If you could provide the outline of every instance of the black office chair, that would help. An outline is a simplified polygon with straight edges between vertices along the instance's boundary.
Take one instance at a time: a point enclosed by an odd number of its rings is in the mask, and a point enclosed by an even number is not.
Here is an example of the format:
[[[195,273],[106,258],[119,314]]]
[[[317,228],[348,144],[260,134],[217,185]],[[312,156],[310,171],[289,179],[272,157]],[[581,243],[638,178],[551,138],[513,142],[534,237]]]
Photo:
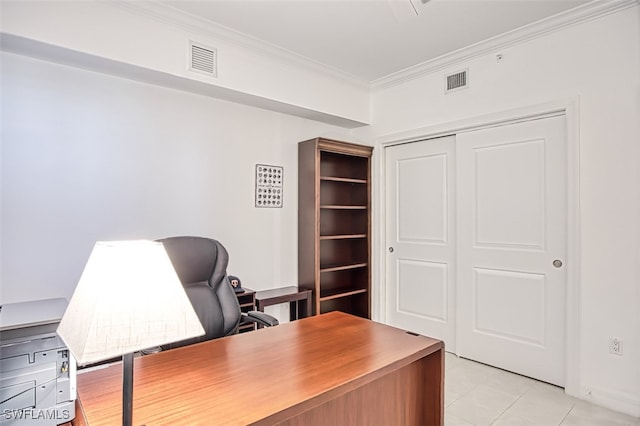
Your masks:
[[[157,240],[163,244],[182,284],[205,331],[205,335],[200,337],[173,343],[162,347],[163,350],[227,336],[238,333],[239,323],[248,321],[253,322],[266,326],[273,326],[278,325],[278,319],[258,311],[242,313],[234,290],[227,276],[228,253],[221,243],[216,240],[208,238],[188,236],[177,236]]]

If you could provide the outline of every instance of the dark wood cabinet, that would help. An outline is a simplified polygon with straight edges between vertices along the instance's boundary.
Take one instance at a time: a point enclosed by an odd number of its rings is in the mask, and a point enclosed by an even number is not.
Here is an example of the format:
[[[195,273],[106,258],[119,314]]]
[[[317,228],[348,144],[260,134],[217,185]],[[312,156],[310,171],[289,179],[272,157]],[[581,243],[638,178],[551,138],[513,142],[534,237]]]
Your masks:
[[[299,142],[298,225],[298,285],[300,289],[311,290],[313,295],[312,312],[316,314],[337,310],[367,318],[371,316],[371,167],[372,147],[321,138]]]
[[[256,310],[256,306],[255,297],[256,293],[254,290],[246,289],[243,293],[236,293],[237,298],[242,312],[246,313],[247,312]],[[255,330],[256,326],[254,322],[249,321],[245,322],[241,320],[239,327],[239,333],[241,333]]]

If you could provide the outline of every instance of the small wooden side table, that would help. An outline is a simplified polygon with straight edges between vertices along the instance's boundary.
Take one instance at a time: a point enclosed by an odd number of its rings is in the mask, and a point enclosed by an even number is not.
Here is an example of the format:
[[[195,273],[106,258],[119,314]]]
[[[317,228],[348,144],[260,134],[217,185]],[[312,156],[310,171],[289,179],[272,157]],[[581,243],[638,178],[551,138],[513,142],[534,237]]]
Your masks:
[[[278,288],[269,290],[257,291],[255,295],[256,310],[263,312],[265,307],[277,304],[290,302],[290,322],[297,319],[307,317],[311,307],[311,290],[301,290],[296,286],[290,286],[288,287]]]
[[[243,293],[236,293],[237,298],[242,312],[245,313],[249,311],[253,311],[255,308],[255,299],[256,291],[246,288],[245,288]],[[238,332],[241,333],[255,330],[255,322],[243,322],[241,321]]]

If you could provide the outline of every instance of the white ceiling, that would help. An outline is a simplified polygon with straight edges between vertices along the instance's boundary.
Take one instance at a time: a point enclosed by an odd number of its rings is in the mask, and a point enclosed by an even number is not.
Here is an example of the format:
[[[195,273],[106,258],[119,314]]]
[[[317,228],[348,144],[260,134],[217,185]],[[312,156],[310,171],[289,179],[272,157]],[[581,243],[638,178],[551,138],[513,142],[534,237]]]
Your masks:
[[[583,4],[589,0],[330,0],[161,0],[160,2],[260,40],[293,52],[366,81],[373,81],[399,71],[565,11]]]

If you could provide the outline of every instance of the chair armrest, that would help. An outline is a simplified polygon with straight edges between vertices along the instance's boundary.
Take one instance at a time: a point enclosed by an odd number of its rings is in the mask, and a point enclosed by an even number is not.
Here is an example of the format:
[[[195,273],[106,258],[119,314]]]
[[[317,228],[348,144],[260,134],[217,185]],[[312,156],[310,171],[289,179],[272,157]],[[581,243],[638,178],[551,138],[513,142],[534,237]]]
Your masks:
[[[264,313],[260,311],[250,311],[245,314],[243,312],[242,316],[245,321],[249,321],[257,323],[267,327],[275,326],[279,324],[279,321],[274,317],[270,315]]]
[[[161,346],[154,346],[156,347],[147,348],[140,351],[141,355],[149,355],[161,352],[162,350],[163,352],[163,347]]]

